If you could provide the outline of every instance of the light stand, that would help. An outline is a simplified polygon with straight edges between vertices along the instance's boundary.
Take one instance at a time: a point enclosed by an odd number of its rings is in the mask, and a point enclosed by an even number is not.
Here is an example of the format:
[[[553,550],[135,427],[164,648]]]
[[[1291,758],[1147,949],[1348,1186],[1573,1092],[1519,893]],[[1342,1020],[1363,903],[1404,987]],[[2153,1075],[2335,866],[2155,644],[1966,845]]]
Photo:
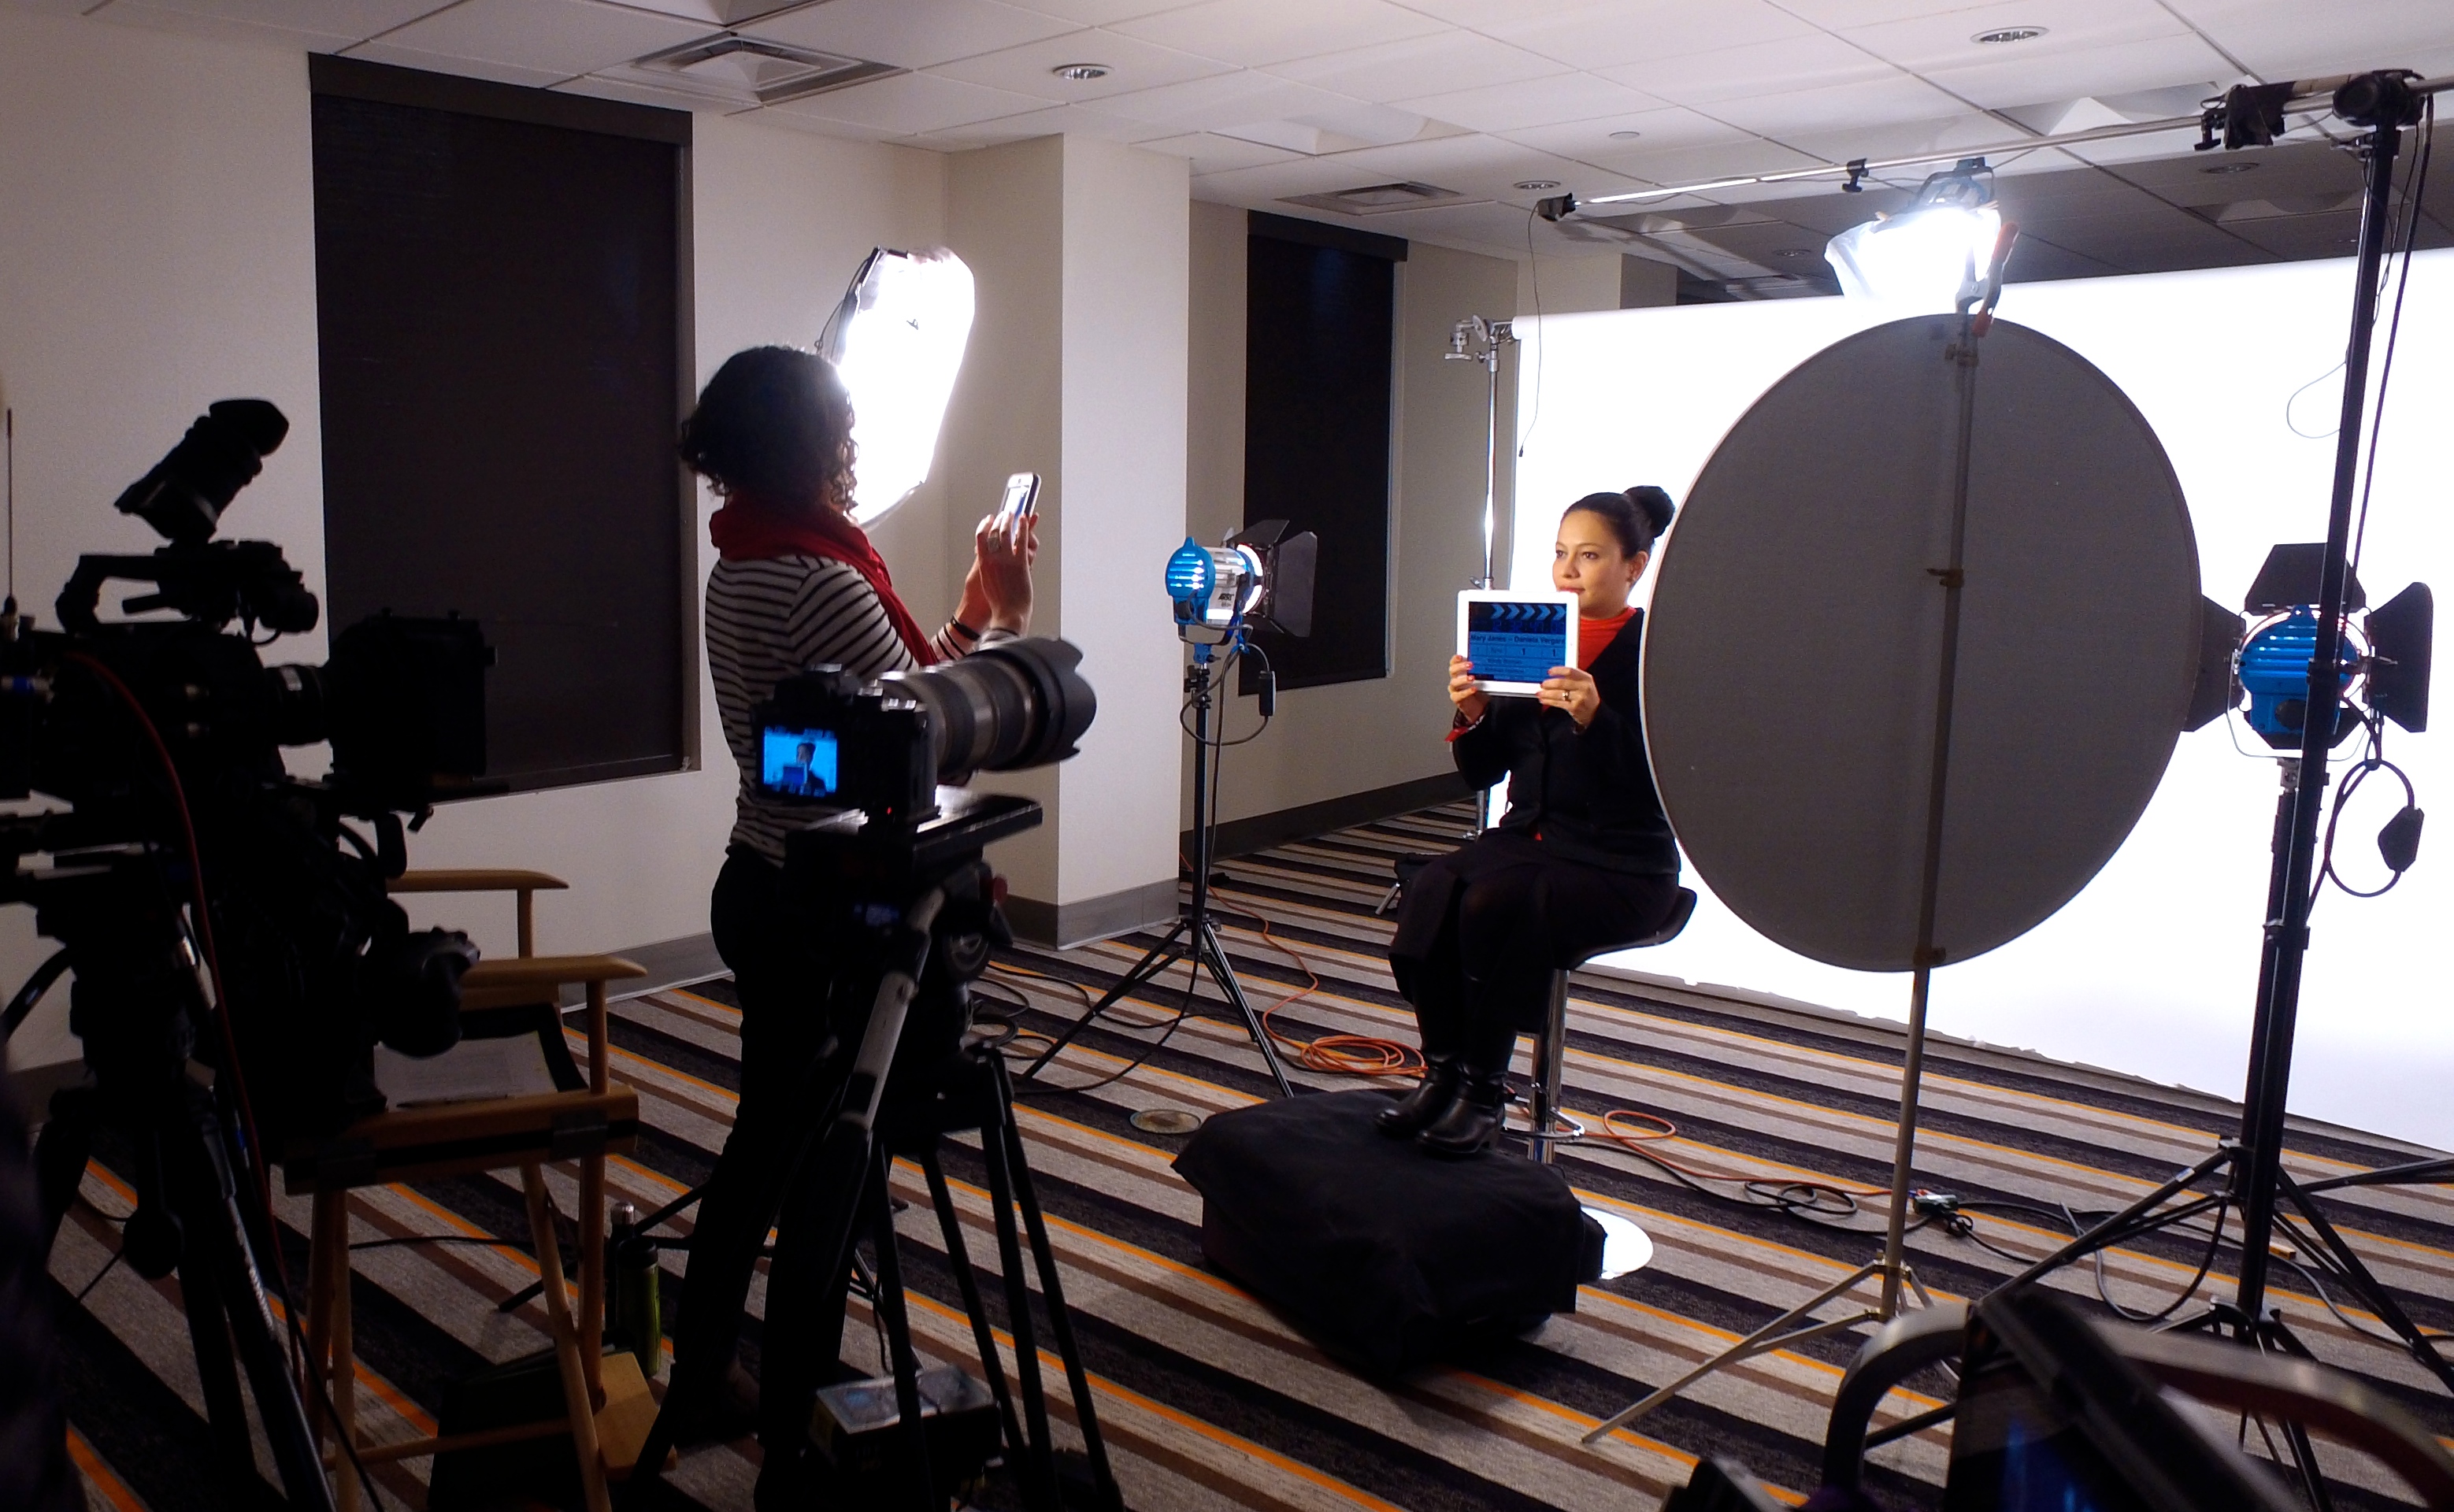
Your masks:
[[[1485,494],[1481,523],[1482,571],[1470,586],[1478,590],[1497,587],[1495,558],[1498,482],[1500,461],[1497,428],[1499,390],[1499,367],[1500,348],[1517,343],[1512,320],[1493,320],[1478,315],[1459,320],[1452,329],[1451,349],[1442,359],[1477,362],[1487,373]],[[1478,796],[1474,820],[1466,834],[1468,840],[1479,837],[1488,826],[1496,796],[1487,791]]]
[[[1022,1071],[1021,1079],[1031,1080],[1084,1030],[1116,1003],[1181,960],[1191,959],[1198,970],[1205,970],[1241,1019],[1282,1097],[1294,1092],[1266,1027],[1242,990],[1210,917],[1210,883],[1216,826],[1208,765],[1215,644],[1196,639],[1183,688],[1195,718],[1193,874],[1191,903],[1161,941]]]
[[[2400,1337],[2415,1360],[2454,1391],[2454,1367],[2341,1237],[2312,1199],[2319,1191],[2355,1185],[2443,1183],[2454,1179],[2454,1160],[2430,1160],[2303,1185],[2282,1168],[2288,1083],[2315,887],[2318,833],[2328,777],[2326,758],[2338,721],[2305,716],[2299,756],[2284,759],[2241,1137],[2004,1283],[2009,1291],[2084,1256],[2212,1210],[2241,1210],[2243,1260],[2234,1299],[2173,1326],[2229,1334],[2260,1349],[2309,1354],[2265,1298],[2280,1203],[2288,1203],[2312,1231],[2356,1299]],[[2334,92],[2334,109],[2346,122],[2366,128],[2364,193],[2332,495],[2321,574],[2317,638],[2310,659],[2305,711],[2338,706],[2351,530],[2370,356],[2385,249],[2393,170],[2404,130],[2418,122],[2424,100],[2454,86],[2454,78],[2419,82],[2388,71],[2354,76]],[[2227,1175],[2221,1192],[2159,1210],[2220,1170]],[[2306,1444],[2295,1437],[2294,1451],[2308,1465]]]
[[[1581,1438],[1589,1445],[1665,1403],[1697,1381],[1760,1355],[1868,1323],[1889,1322],[1902,1311],[1904,1290],[1915,1292],[1921,1306],[1933,1301],[1905,1258],[1906,1222],[1921,1079],[1923,1044],[1933,969],[1943,961],[1935,942],[1961,630],[1979,343],[1989,324],[2011,238],[2008,233],[1997,245],[1981,289],[1982,299],[1962,297],[1961,333],[1942,354],[1953,365],[1958,405],[1949,555],[1944,567],[1928,569],[1944,595],[1909,1015],[1887,1224],[1881,1255],[1595,1427]],[[1816,1318],[1821,1308],[1877,1278],[1882,1283],[1878,1304],[1831,1319]]]

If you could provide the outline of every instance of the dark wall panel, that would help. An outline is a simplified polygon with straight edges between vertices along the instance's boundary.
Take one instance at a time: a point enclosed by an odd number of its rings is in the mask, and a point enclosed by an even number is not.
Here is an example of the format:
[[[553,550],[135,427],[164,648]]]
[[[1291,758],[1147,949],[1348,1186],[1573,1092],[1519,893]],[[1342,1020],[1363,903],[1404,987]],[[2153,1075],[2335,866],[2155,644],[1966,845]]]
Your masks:
[[[685,490],[672,447],[685,392],[686,147],[683,143],[400,102],[397,71],[386,71],[388,99],[320,91],[312,102],[329,607],[335,628],[380,610],[477,616],[500,654],[488,694],[493,773],[527,789],[677,768],[686,753]]]
[[[1261,232],[1259,216],[1248,243],[1248,329],[1244,514],[1247,522],[1281,517],[1320,536],[1313,629],[1310,637],[1257,636],[1285,688],[1386,677],[1395,265],[1385,254],[1283,239]]]

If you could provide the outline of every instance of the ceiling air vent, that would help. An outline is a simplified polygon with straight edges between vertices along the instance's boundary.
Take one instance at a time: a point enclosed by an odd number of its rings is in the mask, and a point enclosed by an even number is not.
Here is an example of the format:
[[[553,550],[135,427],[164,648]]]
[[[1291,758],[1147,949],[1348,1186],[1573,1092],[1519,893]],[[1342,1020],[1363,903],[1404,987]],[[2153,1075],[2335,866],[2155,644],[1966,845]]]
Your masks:
[[[665,73],[734,96],[747,95],[767,106],[907,71],[894,66],[729,33],[721,33],[638,59],[635,68]]]
[[[1411,181],[1369,186],[1335,192],[1290,197],[1281,202],[1353,215],[1368,215],[1438,206],[1473,203],[1462,192]]]

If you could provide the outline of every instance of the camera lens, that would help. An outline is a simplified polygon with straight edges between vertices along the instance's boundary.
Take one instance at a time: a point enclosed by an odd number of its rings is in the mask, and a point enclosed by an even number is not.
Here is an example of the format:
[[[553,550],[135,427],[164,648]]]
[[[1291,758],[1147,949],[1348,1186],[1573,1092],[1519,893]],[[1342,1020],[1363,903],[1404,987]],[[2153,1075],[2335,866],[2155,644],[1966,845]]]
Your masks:
[[[928,708],[939,780],[956,785],[979,771],[1020,770],[1048,764],[1067,756],[1096,716],[1096,696],[1079,673],[1080,651],[1060,639],[1037,637],[996,643],[960,660],[921,672],[892,674],[882,680],[891,690],[913,697]]]
[[[282,443],[290,424],[275,406],[264,400],[231,399],[214,402],[155,468],[123,493],[114,506],[121,513],[140,515],[172,542],[198,543],[212,536],[221,514],[239,490],[259,474],[263,457]]]

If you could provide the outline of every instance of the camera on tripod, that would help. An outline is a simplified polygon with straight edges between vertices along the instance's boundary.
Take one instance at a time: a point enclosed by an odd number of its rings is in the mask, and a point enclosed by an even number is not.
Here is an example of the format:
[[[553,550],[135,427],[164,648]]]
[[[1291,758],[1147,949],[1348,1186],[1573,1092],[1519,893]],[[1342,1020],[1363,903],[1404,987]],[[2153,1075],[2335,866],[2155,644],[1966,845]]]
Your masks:
[[[772,796],[856,811],[880,823],[912,824],[938,815],[938,785],[960,786],[980,771],[1026,770],[1067,758],[1096,715],[1096,696],[1079,673],[1080,651],[1061,639],[1029,638],[994,643],[956,662],[864,682],[838,666],[822,666],[778,683],[770,700],[753,711],[760,740],[761,787]]]
[[[170,543],[146,555],[84,555],[56,599],[60,631],[40,630],[10,602],[0,620],[0,796],[62,798],[66,811],[0,819],[0,901],[30,902],[78,975],[70,1020],[101,1082],[124,1067],[176,1068],[193,1048],[204,1006],[191,973],[139,972],[132,962],[194,958],[203,938],[216,938],[232,1038],[246,1070],[262,1063],[260,1115],[270,1139],[329,1131],[383,1106],[369,1058],[377,1040],[412,1055],[434,1055],[457,1041],[458,979],[476,954],[459,932],[412,930],[383,884],[406,867],[403,815],[422,817],[437,799],[500,790],[486,781],[484,675],[493,656],[474,620],[376,615],[339,634],[326,664],[265,665],[261,646],[318,623],[319,603],[272,542],[213,540],[223,512],[288,433],[287,418],[263,399],[215,402],[162,461],[121,494],[116,507],[151,524]],[[289,776],[280,748],[328,740],[333,749],[330,776],[312,782]],[[178,617],[104,621],[96,614],[105,585],[118,579],[151,587],[121,606],[133,615],[170,609]]]

